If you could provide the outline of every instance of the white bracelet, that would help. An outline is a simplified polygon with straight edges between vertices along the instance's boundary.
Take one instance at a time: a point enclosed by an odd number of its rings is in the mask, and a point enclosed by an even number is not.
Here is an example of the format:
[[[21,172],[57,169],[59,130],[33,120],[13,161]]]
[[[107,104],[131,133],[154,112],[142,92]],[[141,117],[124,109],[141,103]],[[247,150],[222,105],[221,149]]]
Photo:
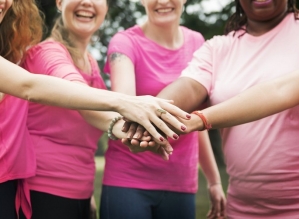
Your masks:
[[[122,116],[118,116],[118,117],[113,118],[110,123],[109,126],[108,131],[107,129],[108,137],[112,140],[118,140],[118,139],[117,137],[113,135],[112,130],[116,122],[122,119],[123,118]]]

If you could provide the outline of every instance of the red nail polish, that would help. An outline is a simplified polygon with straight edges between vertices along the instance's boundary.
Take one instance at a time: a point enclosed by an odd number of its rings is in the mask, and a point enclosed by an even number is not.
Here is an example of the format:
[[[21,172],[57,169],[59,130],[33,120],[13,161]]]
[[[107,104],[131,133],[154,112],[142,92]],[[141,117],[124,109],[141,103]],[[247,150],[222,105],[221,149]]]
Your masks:
[[[174,134],[173,137],[176,141],[179,137],[177,134]]]
[[[188,113],[186,116],[189,120],[191,117]]]
[[[186,129],[186,127],[182,126],[181,127],[181,128],[184,132]]]
[[[158,138],[161,139],[159,140],[163,142],[164,140],[164,138],[163,137]]]

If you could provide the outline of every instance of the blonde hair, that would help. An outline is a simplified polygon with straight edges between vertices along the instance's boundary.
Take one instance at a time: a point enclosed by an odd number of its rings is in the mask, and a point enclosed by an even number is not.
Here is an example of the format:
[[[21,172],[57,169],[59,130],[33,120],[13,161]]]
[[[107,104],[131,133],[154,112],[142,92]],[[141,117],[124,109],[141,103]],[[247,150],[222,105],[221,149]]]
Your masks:
[[[0,25],[0,55],[6,59],[14,63],[18,63],[23,61],[26,51],[29,47],[34,45],[38,43],[42,39],[43,29],[43,20],[40,13],[39,9],[37,8],[35,0],[13,0],[12,7],[8,10],[6,15]]]
[[[54,39],[55,41],[59,42],[65,46],[69,52],[73,60],[75,65],[78,67],[78,60],[83,57],[82,56],[79,51],[70,39],[70,35],[69,30],[65,27],[63,23],[62,17],[60,14],[58,18],[57,18],[55,23],[52,29],[50,37]]]

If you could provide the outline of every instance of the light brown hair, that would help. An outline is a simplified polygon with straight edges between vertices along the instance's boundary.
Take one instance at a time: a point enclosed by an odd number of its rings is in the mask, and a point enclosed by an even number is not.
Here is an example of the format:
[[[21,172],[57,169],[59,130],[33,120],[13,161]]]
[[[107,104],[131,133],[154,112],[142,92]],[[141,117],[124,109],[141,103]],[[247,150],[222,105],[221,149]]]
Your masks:
[[[14,63],[22,62],[27,49],[31,46],[36,44],[41,41],[43,30],[43,20],[41,16],[40,12],[36,4],[35,0],[13,0],[12,6],[7,12],[0,26],[0,55],[6,59]]]

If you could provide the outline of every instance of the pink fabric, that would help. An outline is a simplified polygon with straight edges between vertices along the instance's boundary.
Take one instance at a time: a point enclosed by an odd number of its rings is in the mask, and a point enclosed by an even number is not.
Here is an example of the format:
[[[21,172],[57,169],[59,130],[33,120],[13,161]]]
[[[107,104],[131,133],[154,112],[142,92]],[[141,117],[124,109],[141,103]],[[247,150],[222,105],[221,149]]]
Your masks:
[[[30,138],[26,123],[28,108],[28,101],[23,100],[9,95],[5,95],[4,99],[0,103],[0,183],[6,182],[6,181],[19,179],[16,200],[16,211],[18,212],[19,208],[22,207],[23,211],[27,218],[31,218],[31,211],[28,187],[24,186],[22,179],[34,176],[36,168],[36,162],[33,144]]]
[[[30,189],[64,197],[78,199],[89,198],[92,194],[95,171],[94,154],[97,147],[97,142],[102,133],[87,123],[77,111],[32,103],[29,106],[27,126],[34,142],[37,159],[37,167],[36,176],[28,180]],[[64,46],[54,41],[45,41],[34,47],[30,50],[25,62],[24,67],[31,72],[42,73],[72,81],[79,81],[97,88],[105,89],[104,82],[100,76],[98,67],[96,61],[91,58],[90,61],[92,65],[92,75],[88,75],[82,72],[74,66],[73,62],[68,52]]]
[[[180,136],[180,140],[171,142],[175,151],[168,162],[164,161],[161,157],[150,152],[135,154],[131,153],[126,146],[122,145],[119,141],[109,141],[109,146],[105,156],[106,160],[103,183],[105,185],[154,190],[165,190],[179,192],[195,193],[197,189],[198,141],[197,133],[184,136]],[[125,31],[119,33],[114,36],[110,42],[108,54],[116,52],[124,54],[130,58],[135,65],[136,87],[136,91],[137,95],[151,95],[155,96],[167,85],[176,79],[187,65],[187,63],[191,58],[194,51],[201,46],[204,41],[202,35],[182,27],[184,35],[185,41],[183,46],[176,50],[171,50],[164,48],[145,37],[140,26],[135,26]],[[109,67],[107,63],[105,67],[106,72],[109,72]]]
[[[223,148],[227,166],[227,171],[230,176],[230,185],[228,191],[228,218],[248,219],[257,218],[285,219],[298,217],[299,201],[299,134],[299,106],[258,121],[222,130]],[[231,33],[227,36],[218,36],[206,42],[194,55],[193,59],[187,68],[183,71],[182,76],[193,78],[206,87],[209,94],[211,104],[215,105],[228,99],[256,84],[275,78],[299,69],[299,20],[295,21],[293,14],[289,14],[281,23],[269,32],[257,38],[246,33],[238,37],[245,32],[239,31],[234,37]]]

